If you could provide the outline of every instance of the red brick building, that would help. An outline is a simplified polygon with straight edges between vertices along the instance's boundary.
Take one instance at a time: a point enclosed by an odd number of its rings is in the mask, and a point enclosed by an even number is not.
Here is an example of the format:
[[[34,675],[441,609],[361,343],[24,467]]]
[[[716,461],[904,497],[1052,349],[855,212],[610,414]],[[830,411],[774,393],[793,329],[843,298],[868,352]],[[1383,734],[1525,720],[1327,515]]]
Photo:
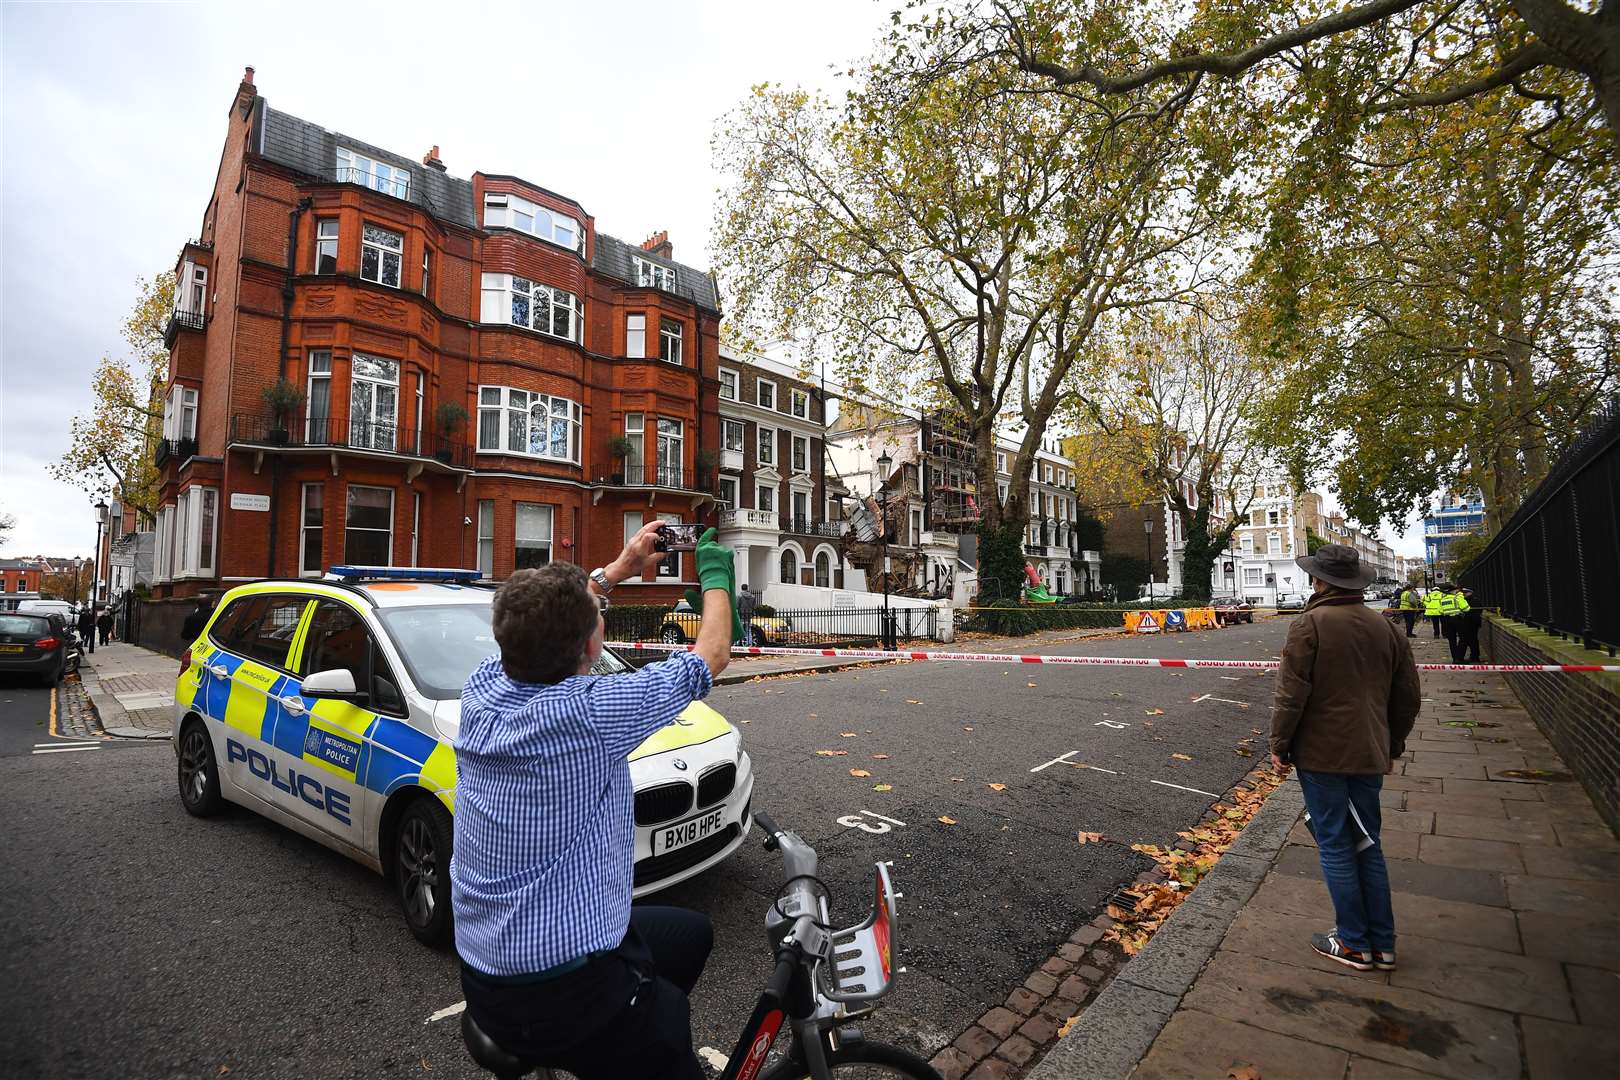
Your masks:
[[[163,443],[157,449],[163,484],[156,545],[155,593],[179,596],[266,576],[316,575],[339,563],[476,567],[492,578],[557,559],[592,568],[615,557],[626,533],[650,517],[714,521],[719,304],[712,277],[675,261],[664,233],[637,248],[600,233],[582,204],[516,176],[476,172],[469,181],[451,176],[433,148],[419,163],[276,111],[257,93],[249,68],[231,104],[225,147],[199,235],[180,254]],[[695,572],[687,555],[655,582],[626,583],[625,602],[671,600]]]

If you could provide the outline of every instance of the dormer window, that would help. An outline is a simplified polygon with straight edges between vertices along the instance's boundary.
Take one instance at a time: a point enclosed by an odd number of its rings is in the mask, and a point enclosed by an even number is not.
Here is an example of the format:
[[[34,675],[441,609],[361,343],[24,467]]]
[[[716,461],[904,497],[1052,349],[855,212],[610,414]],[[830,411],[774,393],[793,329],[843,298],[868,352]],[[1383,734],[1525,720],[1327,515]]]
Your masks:
[[[489,193],[485,195],[484,228],[503,227],[511,228],[574,251],[580,250],[582,230],[579,222],[566,214],[544,207],[515,195],[506,193]]]
[[[675,273],[673,269],[636,256],[632,256],[636,272],[637,284],[642,287],[650,287],[669,292],[675,292]]]
[[[341,182],[357,183],[400,199],[408,199],[410,187],[410,173],[407,168],[376,160],[358,152],[339,147],[336,153],[337,168],[335,178]]]

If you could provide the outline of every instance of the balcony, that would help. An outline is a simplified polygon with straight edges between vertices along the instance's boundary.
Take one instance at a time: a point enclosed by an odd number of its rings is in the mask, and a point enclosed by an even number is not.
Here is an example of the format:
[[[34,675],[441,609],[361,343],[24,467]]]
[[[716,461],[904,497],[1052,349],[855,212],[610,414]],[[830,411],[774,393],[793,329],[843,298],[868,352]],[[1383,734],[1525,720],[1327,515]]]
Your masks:
[[[720,516],[719,525],[720,530],[737,529],[749,529],[779,533],[778,512],[744,508],[723,511]]]
[[[284,421],[267,414],[233,414],[230,445],[259,450],[298,453],[322,452],[393,456],[421,462],[431,462],[450,470],[471,470],[471,447],[459,438],[401,428],[392,423],[373,423],[317,417],[297,417]]]
[[[171,314],[165,326],[164,338],[165,348],[172,348],[181,330],[200,332],[206,331],[207,318],[203,313],[175,310]]]
[[[781,532],[813,537],[838,538],[842,536],[846,526],[846,522],[819,522],[803,518],[791,518],[783,522]]]
[[[182,438],[180,439],[161,439],[157,441],[152,458],[154,466],[160,468],[170,459],[182,464],[197,454],[198,448],[196,439]]]
[[[708,470],[688,470],[681,466],[627,459],[596,465],[591,471],[593,486],[608,488],[657,489],[672,491],[709,493],[706,488],[713,488],[713,478]]]
[[[723,471],[738,472],[742,471],[744,464],[744,456],[743,451],[726,449],[721,451],[720,468]]]

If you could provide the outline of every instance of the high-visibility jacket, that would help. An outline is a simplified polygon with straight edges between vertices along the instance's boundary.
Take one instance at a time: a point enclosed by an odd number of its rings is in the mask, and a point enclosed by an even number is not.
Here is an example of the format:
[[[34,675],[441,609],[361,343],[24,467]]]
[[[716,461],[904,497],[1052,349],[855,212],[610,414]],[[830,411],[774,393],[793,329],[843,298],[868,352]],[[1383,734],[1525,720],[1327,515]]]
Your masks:
[[[1460,615],[1469,611],[1470,606],[1463,593],[1459,590],[1451,594],[1455,601],[1456,607],[1455,613]]]
[[[1439,601],[1439,613],[1443,618],[1453,616],[1459,613],[1458,603],[1462,598],[1460,592],[1442,592]]]
[[[1431,588],[1425,595],[1423,609],[1425,616],[1438,616],[1442,614],[1441,605],[1443,594],[1440,590]]]
[[[1404,611],[1415,611],[1420,610],[1421,606],[1415,590],[1409,588],[1402,591],[1399,601],[1399,608]]]

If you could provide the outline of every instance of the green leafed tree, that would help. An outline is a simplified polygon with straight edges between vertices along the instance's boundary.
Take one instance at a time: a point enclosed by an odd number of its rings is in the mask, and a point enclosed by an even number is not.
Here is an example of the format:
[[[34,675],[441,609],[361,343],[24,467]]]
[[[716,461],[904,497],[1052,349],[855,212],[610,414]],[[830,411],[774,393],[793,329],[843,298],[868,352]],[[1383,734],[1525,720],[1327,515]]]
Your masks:
[[[163,410],[162,391],[167,373],[168,353],[163,334],[174,305],[175,274],[168,272],[137,281],[138,295],[121,331],[129,347],[127,356],[104,355],[91,377],[93,400],[90,412],[71,418],[68,450],[50,467],[55,478],[82,488],[93,497],[115,497],[141,512],[148,522],[157,514],[158,475],[152,456],[162,432]]]
[[[1026,477],[1053,415],[1073,393],[1070,375],[1091,350],[1097,326],[1113,314],[1189,296],[1219,271],[1214,262],[1197,258],[1214,245],[1221,182],[1204,161],[1178,106],[1142,112],[1132,98],[1085,102],[1019,91],[1030,78],[1008,62],[991,62],[918,79],[941,64],[927,33],[901,27],[837,102],[799,90],[762,86],[724,121],[716,138],[717,165],[735,179],[718,204],[715,246],[734,331],[745,341],[791,341],[810,359],[827,361],[840,381],[871,402],[941,403],[960,417],[977,450],[981,536],[1022,531],[1029,515],[1025,485],[1013,484],[1004,503],[996,499],[994,436],[999,426],[1016,425],[1021,435],[1009,472]]]

